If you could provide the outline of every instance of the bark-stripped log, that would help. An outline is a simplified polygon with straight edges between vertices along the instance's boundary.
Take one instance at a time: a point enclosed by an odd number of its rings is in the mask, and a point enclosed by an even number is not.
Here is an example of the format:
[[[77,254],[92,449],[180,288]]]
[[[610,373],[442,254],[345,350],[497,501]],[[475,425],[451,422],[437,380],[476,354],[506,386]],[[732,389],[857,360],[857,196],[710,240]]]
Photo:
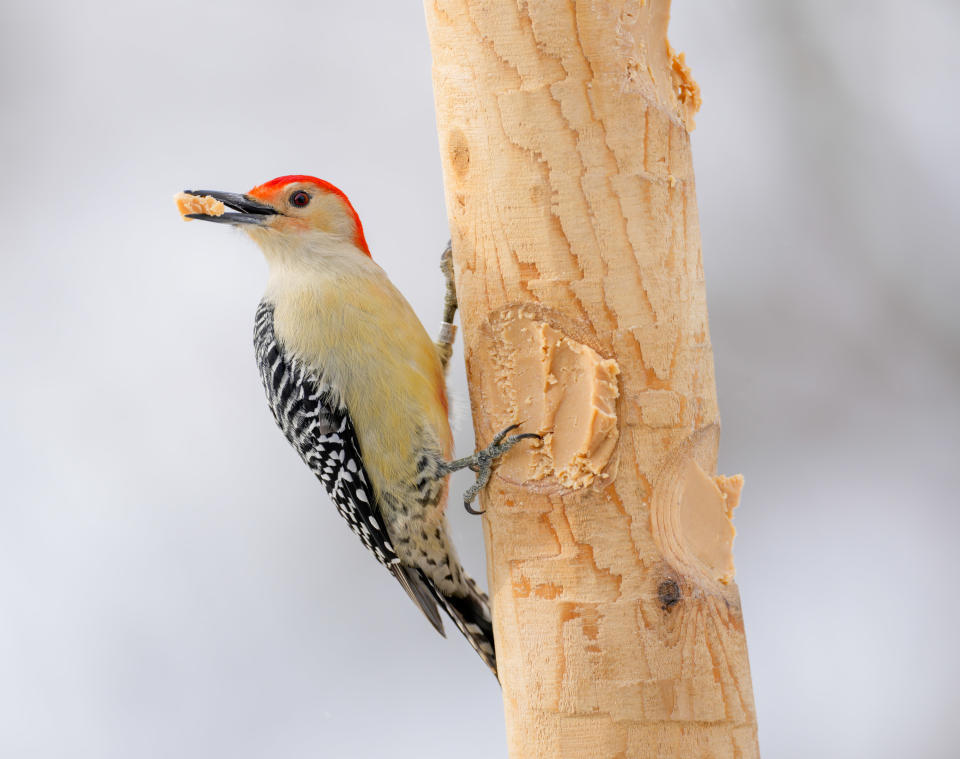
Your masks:
[[[502,463],[483,497],[489,573],[511,758],[757,757],[754,705],[738,590],[732,578],[730,513],[739,495],[740,479],[715,476],[719,426],[688,129],[700,95],[685,66],[666,42],[667,0],[424,0],[433,55],[436,107],[475,429],[481,443],[512,421],[546,435],[542,447],[523,444]]]

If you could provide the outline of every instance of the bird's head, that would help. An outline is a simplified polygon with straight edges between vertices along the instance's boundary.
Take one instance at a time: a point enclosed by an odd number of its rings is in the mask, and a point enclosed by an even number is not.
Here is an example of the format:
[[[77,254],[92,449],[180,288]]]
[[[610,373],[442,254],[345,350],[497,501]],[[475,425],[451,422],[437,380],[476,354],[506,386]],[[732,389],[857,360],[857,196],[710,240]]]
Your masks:
[[[287,175],[260,184],[244,194],[201,190],[185,190],[186,195],[210,196],[220,201],[232,211],[217,215],[198,213],[186,214],[190,218],[229,224],[242,228],[269,254],[273,251],[313,248],[352,246],[366,256],[370,255],[359,217],[347,197],[340,189],[326,181],[308,175]]]

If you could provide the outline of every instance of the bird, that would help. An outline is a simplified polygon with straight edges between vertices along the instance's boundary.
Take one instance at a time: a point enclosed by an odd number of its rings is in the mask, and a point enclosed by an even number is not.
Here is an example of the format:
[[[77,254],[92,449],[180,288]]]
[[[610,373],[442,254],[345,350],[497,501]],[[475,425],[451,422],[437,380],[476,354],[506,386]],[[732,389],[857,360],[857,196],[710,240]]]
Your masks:
[[[489,478],[494,463],[521,440],[540,437],[533,433],[515,433],[517,424],[500,431],[485,449],[452,461],[453,441],[449,420],[445,376],[455,330],[451,322],[457,305],[449,243],[441,261],[447,284],[446,309],[439,340],[433,342],[409,303],[371,256],[360,219],[345,193],[333,184],[310,175],[285,175],[258,185],[246,193],[199,190],[183,191],[191,203],[180,207],[186,218],[237,226],[259,245],[268,263],[268,282],[254,319],[255,354],[270,411],[288,441],[325,488],[337,510],[364,545],[393,576],[440,634],[445,636],[441,608],[496,676],[498,671],[489,599],[462,567],[449,533],[445,512],[449,474],[465,467],[477,472],[477,480],[464,495],[464,506],[472,513],[471,501]]]

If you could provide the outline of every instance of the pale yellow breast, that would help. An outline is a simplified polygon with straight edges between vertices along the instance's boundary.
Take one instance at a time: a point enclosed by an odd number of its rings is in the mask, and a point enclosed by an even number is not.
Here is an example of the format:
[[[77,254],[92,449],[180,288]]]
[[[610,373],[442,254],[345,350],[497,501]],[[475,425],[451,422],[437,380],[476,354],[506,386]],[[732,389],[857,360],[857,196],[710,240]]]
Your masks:
[[[411,481],[416,475],[417,451],[430,442],[448,459],[452,453],[452,440],[447,416],[444,377],[435,346],[410,305],[377,266],[372,263],[355,272],[312,272],[308,277],[301,272],[273,277],[267,295],[275,304],[275,332],[285,348],[316,367],[341,396],[354,423],[367,471],[377,492],[392,491],[394,483]]]

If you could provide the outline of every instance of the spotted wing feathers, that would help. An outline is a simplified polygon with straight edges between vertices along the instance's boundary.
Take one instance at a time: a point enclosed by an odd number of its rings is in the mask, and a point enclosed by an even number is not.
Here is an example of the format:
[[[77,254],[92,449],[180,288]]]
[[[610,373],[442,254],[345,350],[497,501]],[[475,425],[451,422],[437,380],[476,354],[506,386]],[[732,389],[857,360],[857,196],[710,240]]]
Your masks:
[[[348,523],[351,529],[384,566],[390,567],[397,564],[399,560],[375,506],[375,497],[362,461],[356,436],[349,414],[320,376],[300,361],[286,353],[276,339],[273,326],[273,306],[265,301],[257,311],[254,334],[257,359],[269,406],[277,424],[311,470],[323,484],[340,514]]]

